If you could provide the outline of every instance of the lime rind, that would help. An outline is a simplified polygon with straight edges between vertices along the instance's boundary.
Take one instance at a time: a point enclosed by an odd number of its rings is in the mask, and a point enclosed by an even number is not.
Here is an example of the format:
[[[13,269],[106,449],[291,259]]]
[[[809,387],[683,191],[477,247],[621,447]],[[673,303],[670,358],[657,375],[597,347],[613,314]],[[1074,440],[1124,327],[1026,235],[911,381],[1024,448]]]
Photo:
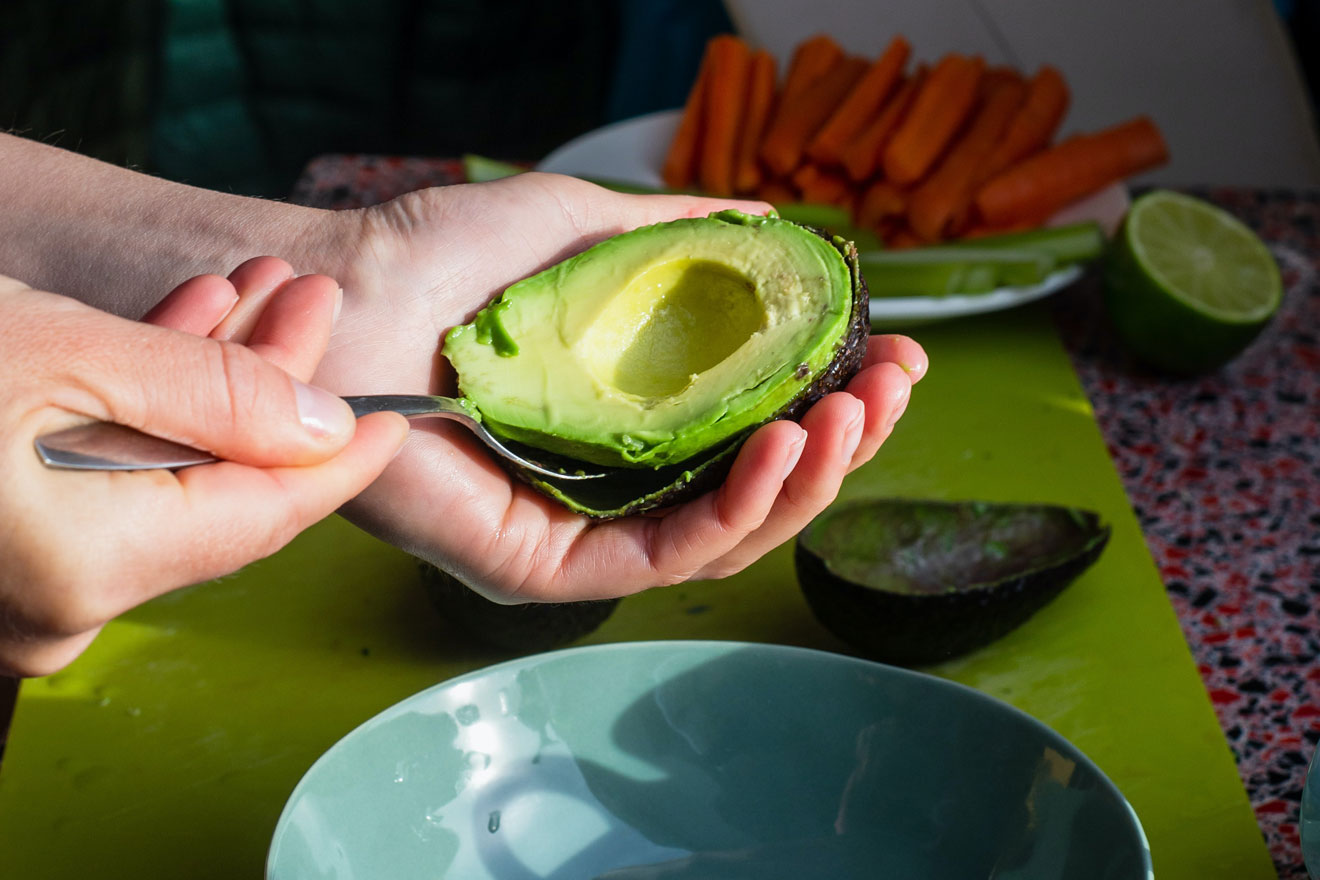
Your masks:
[[[1257,324],[1269,318],[1277,309],[1282,299],[1282,284],[1277,265],[1262,241],[1245,225],[1221,209],[1190,197],[1160,189],[1138,199],[1132,206],[1123,233],[1138,266],[1172,298],[1220,322],[1235,324]]]

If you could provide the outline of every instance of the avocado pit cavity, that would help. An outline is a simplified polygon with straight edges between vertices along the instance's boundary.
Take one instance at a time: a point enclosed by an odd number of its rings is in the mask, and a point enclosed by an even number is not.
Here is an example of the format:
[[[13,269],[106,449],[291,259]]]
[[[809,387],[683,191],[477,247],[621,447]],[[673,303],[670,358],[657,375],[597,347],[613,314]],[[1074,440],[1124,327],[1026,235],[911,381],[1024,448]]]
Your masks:
[[[574,348],[600,384],[640,398],[653,399],[677,394],[711,368],[726,360],[772,320],[757,293],[755,283],[740,272],[711,261],[679,259],[646,268],[607,304]]]

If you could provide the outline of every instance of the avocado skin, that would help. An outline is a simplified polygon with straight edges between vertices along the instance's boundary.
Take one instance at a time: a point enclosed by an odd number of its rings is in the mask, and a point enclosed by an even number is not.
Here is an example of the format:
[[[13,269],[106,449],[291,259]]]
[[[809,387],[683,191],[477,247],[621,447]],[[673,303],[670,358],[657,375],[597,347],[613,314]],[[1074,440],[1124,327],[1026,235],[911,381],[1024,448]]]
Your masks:
[[[480,641],[492,647],[507,651],[534,652],[548,650],[568,644],[593,632],[609,618],[621,600],[612,599],[562,603],[533,603],[505,605],[490,601],[468,587],[464,582],[436,566],[419,560],[422,584],[431,602],[442,615],[458,624]]]
[[[500,457],[498,462],[508,473],[575,511],[594,519],[608,520],[678,505],[718,487],[724,481],[736,457],[737,450],[758,424],[718,449],[651,472],[589,465],[563,458],[511,441],[504,441],[513,450],[545,465],[607,473],[606,478],[580,482],[558,481],[532,473]],[[800,420],[811,405],[826,395],[840,389],[860,370],[870,336],[869,293],[859,266],[857,248],[851,243],[817,228],[806,227],[839,249],[851,273],[852,299],[848,332],[836,343],[834,357],[801,394],[761,424],[781,419]]]
[[[1088,511],[1076,511],[1095,535],[1084,551],[1061,562],[970,589],[918,595],[885,591],[850,581],[829,570],[824,559],[805,546],[801,534],[795,543],[794,561],[799,586],[814,616],[823,626],[868,658],[903,667],[926,666],[958,658],[989,644],[1013,631],[1056,597],[1100,556],[1110,536],[1110,526],[1100,525],[1098,515]]]

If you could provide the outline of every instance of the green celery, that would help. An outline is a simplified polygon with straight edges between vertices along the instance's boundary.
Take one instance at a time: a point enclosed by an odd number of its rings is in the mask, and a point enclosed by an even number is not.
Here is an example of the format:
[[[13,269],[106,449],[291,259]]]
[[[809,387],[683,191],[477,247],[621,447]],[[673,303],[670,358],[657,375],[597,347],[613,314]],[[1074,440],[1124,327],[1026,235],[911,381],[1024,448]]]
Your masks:
[[[988,249],[950,245],[899,251],[877,251],[860,254],[860,267],[873,297],[935,296],[989,292],[997,287],[1031,285],[1043,281],[1058,264],[1049,252],[1026,249]]]

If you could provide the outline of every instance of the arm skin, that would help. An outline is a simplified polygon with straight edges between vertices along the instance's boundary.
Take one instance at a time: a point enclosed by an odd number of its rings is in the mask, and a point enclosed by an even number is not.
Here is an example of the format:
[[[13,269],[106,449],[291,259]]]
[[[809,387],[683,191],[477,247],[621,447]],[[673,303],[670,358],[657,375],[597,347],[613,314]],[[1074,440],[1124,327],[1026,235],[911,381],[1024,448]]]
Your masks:
[[[333,212],[220,194],[154,179],[20,139],[3,136],[0,149],[0,272],[123,315],[139,316],[153,306],[152,294],[200,272],[225,274],[256,253],[280,253],[300,273],[319,272],[338,279],[344,288],[343,311],[313,382],[337,393],[453,393],[453,380],[437,348],[446,329],[465,321],[505,287],[604,238],[649,223],[704,214],[726,207],[764,212],[765,204],[680,196],[626,196],[558,175],[526,174],[490,183],[426,189],[365,210]],[[767,424],[748,440],[723,487],[660,516],[630,518],[603,524],[576,516],[505,476],[467,432],[448,423],[416,423],[404,450],[374,483],[343,510],[345,515],[377,536],[448,569],[497,602],[562,601],[624,595],[650,587],[734,573],[790,538],[835,498],[845,473],[870,459],[893,428],[928,363],[919,345],[904,336],[871,338],[863,369],[844,390],[824,397],[800,421]],[[239,303],[210,335],[217,339],[242,338],[265,303],[256,294]]]

